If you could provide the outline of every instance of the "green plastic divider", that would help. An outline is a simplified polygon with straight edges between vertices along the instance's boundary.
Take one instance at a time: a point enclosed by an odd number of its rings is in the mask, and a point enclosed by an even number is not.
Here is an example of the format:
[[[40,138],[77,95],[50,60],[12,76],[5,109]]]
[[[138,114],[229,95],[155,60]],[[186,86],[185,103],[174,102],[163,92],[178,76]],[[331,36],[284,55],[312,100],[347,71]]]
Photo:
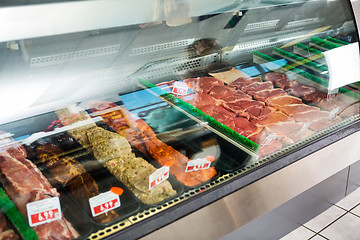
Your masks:
[[[326,66],[320,65],[314,62],[311,61],[314,59],[307,59],[303,58],[291,53],[281,49],[274,47],[273,52],[277,53],[281,56],[286,57],[296,62],[293,64],[299,66],[304,65],[311,68],[318,70],[321,72],[329,71],[328,70],[328,68]]]
[[[313,48],[312,48],[300,43],[297,43],[295,46],[305,51],[307,51],[313,54],[317,55],[321,55],[321,57],[324,57],[323,53],[320,51]]]
[[[337,39],[333,38],[329,36],[330,37],[326,37],[325,40],[330,42],[333,43],[340,45],[349,45],[350,43]]]
[[[326,41],[320,38],[316,37],[312,36],[314,37],[311,37],[311,43],[312,43],[319,46],[329,50],[334,49],[342,46],[340,45]]]
[[[281,67],[285,69],[283,70],[291,71],[303,77],[321,85],[325,87],[329,86],[328,85],[328,82],[324,80],[306,72],[302,70],[287,64]],[[359,99],[360,98],[360,94],[358,94],[347,89],[340,87],[339,90],[339,92],[344,94],[355,99]],[[267,61],[272,62],[276,61],[276,59],[269,56],[260,52],[256,51],[254,51],[253,54],[254,55],[259,57]]]
[[[30,240],[37,240],[38,238],[37,234],[31,229],[24,218],[19,212],[16,207],[10,199],[2,188],[0,188],[0,208],[3,213],[9,218],[18,231],[22,237],[23,239]]]
[[[255,143],[243,136],[233,130],[227,126],[219,122],[210,116],[207,115],[197,108],[186,102],[180,99],[175,97],[171,94],[166,92],[155,85],[149,82],[142,78],[140,78],[139,81],[140,84],[154,92],[156,94],[164,98],[168,101],[197,118],[208,123],[212,127],[218,130],[227,136],[241,144],[251,150],[255,152],[259,150],[259,145]]]

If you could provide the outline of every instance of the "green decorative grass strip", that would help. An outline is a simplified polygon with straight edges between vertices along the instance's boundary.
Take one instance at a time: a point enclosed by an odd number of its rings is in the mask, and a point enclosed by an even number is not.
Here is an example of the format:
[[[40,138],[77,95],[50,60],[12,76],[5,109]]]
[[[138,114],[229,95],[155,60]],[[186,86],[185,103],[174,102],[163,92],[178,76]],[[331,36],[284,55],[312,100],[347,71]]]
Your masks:
[[[24,218],[19,212],[16,207],[10,199],[2,188],[0,188],[0,208],[3,213],[9,218],[18,231],[22,237],[23,239],[30,240],[37,240],[38,238],[37,234],[31,229]]]
[[[314,37],[311,37],[311,43],[312,43],[319,46],[329,50],[334,49],[342,46],[340,45],[326,41],[320,38],[316,37],[312,36]]]
[[[171,94],[166,92],[155,85],[141,78],[140,77],[139,83],[145,87],[174,104],[178,107],[194,116],[199,119],[208,123],[212,127],[218,130],[226,135],[232,139],[240,143],[249,149],[255,152],[259,150],[259,145],[253,142],[245,137],[234,131],[230,128],[224,124],[220,123],[215,119],[207,115],[197,108],[186,102],[180,99],[175,97]]]
[[[319,72],[323,72],[328,71],[328,68],[326,66],[320,65],[312,61],[314,59],[307,59],[303,58],[291,53],[281,49],[274,47],[273,52],[278,54],[281,56],[286,57],[294,61],[295,61],[295,63],[291,65],[294,66],[294,65],[298,66],[305,65],[305,66],[321,71]]]
[[[300,69],[292,67],[291,65],[285,65],[281,67],[286,71],[291,71],[303,77],[319,84],[327,88],[328,86],[328,82],[324,80],[306,72]],[[358,94],[347,89],[339,87],[339,92],[344,94],[355,99],[359,99],[360,98],[360,94]],[[277,61],[276,60],[276,59],[269,56],[260,52],[256,51],[254,51],[253,54],[254,55],[263,59],[264,60],[271,62]],[[280,69],[281,66],[279,66]]]
[[[308,52],[309,52],[316,55],[321,55],[321,57],[324,57],[323,53],[320,51],[316,49],[312,48],[300,43],[298,43],[294,46],[296,47]]]
[[[329,36],[330,37],[326,37],[325,40],[339,45],[349,45],[350,43],[337,39],[333,38]]]

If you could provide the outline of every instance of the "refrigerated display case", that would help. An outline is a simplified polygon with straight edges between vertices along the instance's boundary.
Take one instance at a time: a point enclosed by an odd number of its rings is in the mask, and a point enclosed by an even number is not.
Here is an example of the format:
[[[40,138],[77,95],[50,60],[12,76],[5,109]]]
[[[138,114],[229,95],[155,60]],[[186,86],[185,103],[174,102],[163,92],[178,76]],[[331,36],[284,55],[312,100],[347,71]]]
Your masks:
[[[1,234],[28,239],[59,237],[66,239],[134,239],[142,237],[149,239],[170,238],[220,238],[278,206],[359,160],[360,155],[355,142],[359,141],[360,111],[360,60],[355,6],[358,1],[322,0],[273,1],[261,0],[204,1],[186,0],[123,1],[105,0],[100,1],[6,1],[0,4],[1,35],[0,90],[1,105],[0,202]]]

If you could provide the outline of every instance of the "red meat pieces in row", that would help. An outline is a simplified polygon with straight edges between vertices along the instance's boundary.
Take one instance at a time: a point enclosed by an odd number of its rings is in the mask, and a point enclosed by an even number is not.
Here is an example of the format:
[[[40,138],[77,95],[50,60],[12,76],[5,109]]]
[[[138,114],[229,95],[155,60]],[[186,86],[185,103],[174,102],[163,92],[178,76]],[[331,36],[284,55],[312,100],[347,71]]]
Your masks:
[[[315,92],[317,90],[313,87],[301,84],[299,84],[295,86],[288,89],[287,90],[289,93],[294,95],[298,97],[304,97],[304,96]]]
[[[237,89],[241,89],[246,86],[256,82],[262,82],[262,79],[259,77],[255,78],[239,78],[230,84],[231,87],[235,87]]]
[[[303,103],[301,99],[293,96],[285,95],[279,95],[281,96],[277,96],[270,98],[269,98],[264,102],[268,105],[274,107],[283,106],[293,104],[301,104]]]
[[[259,91],[255,93],[253,97],[258,100],[261,101],[265,102],[268,99],[277,96],[283,96],[287,94],[284,90],[280,89],[267,89],[265,90]]]
[[[256,82],[242,88],[241,90],[246,93],[253,96],[256,92],[263,90],[269,89],[273,89],[273,86],[271,82]]]
[[[197,78],[193,78],[185,79],[183,82],[187,84],[190,88],[197,92],[208,93],[209,93],[211,89],[215,86],[220,86],[225,84],[221,81],[213,77],[205,77],[199,78],[201,77]]]
[[[295,87],[299,83],[296,81],[289,80],[286,74],[282,73],[272,72],[270,72],[265,74],[264,79],[265,81],[269,81],[271,82],[277,87],[281,88],[285,90],[289,88]]]

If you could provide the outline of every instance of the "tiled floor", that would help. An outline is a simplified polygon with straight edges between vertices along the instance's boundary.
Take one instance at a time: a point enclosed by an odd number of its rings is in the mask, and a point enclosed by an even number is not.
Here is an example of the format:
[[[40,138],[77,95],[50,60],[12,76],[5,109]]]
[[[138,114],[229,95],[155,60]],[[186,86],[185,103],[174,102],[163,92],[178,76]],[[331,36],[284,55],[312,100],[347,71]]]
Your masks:
[[[360,188],[359,188],[337,203],[327,210],[284,237],[280,240],[302,240],[306,239],[317,240],[360,240]]]

